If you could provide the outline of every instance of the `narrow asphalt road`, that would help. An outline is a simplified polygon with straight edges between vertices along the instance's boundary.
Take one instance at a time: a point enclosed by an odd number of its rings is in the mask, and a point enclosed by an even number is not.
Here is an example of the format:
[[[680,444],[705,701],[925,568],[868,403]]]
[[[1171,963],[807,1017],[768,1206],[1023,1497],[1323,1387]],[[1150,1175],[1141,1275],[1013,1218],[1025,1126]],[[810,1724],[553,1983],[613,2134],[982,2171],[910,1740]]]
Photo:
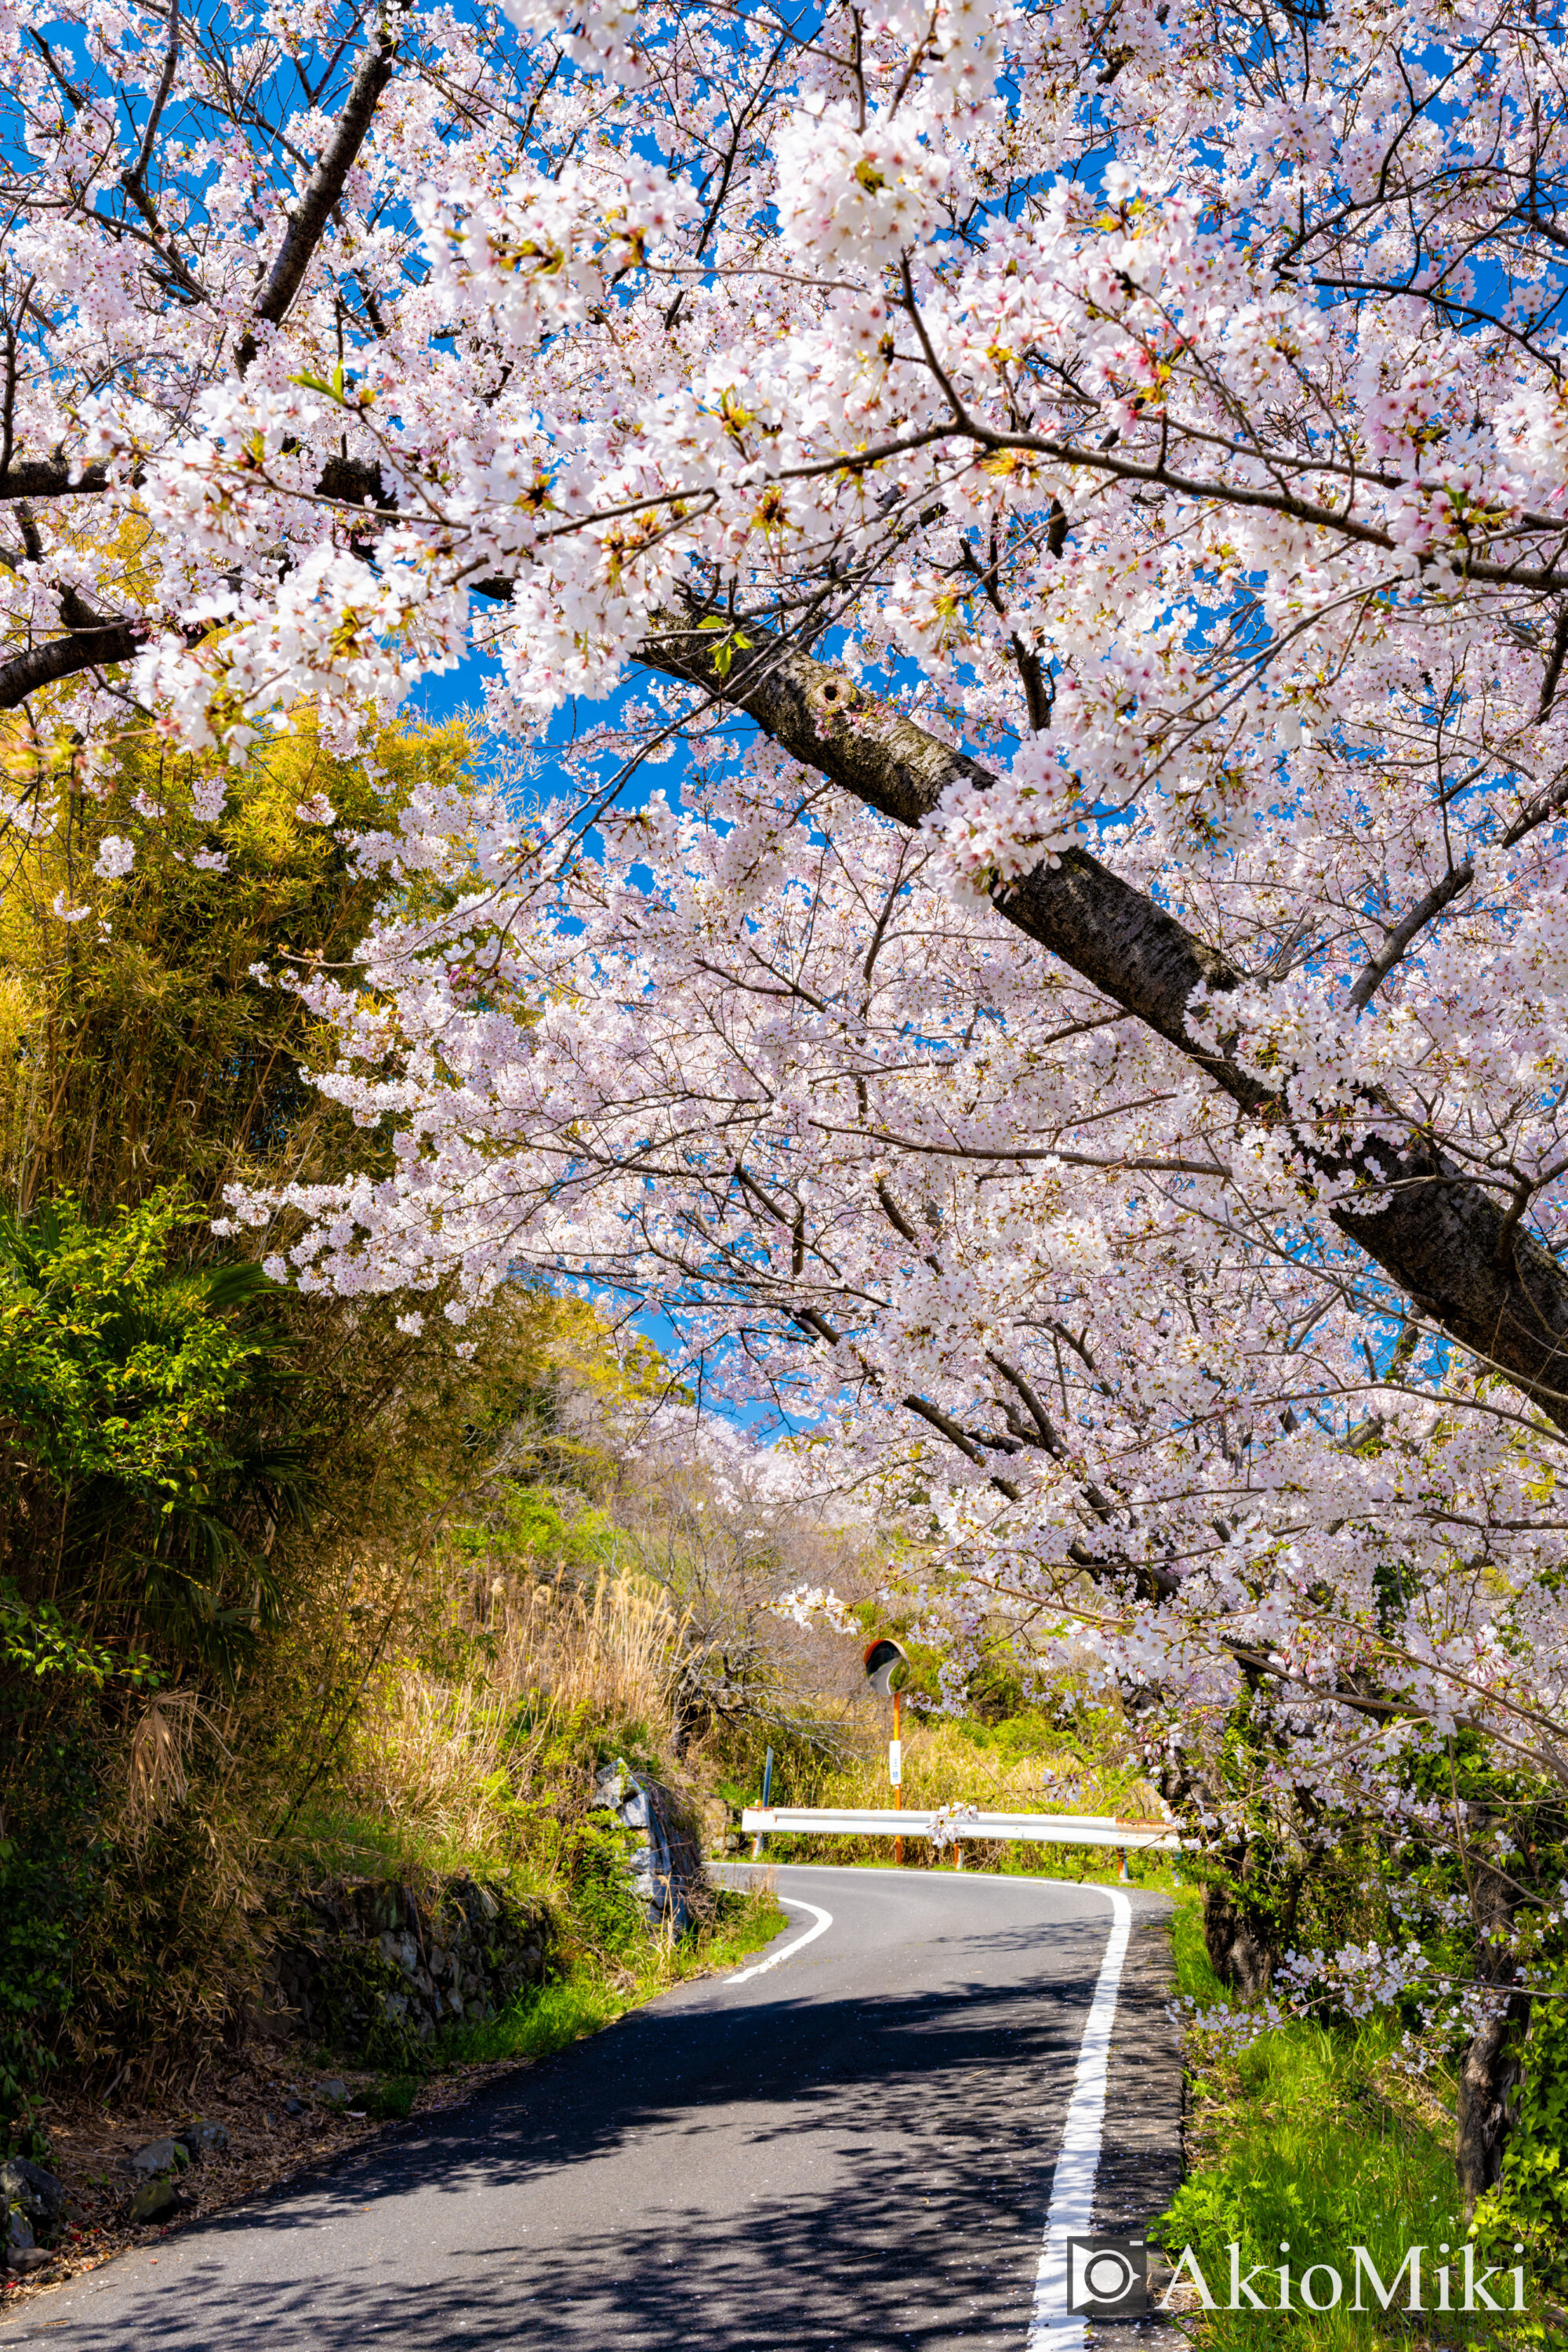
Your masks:
[[[745,1971],[679,1989],[597,2036],[242,2207],[176,2233],[34,2304],[0,2329],[0,2352],[26,2340],[87,2352],[327,2352],[384,2341],[404,2352],[524,2346],[552,2352],[1023,2352],[1061,2126],[1111,1916],[1104,1893],[1042,1880],[791,1868],[778,1873],[791,1927]]]

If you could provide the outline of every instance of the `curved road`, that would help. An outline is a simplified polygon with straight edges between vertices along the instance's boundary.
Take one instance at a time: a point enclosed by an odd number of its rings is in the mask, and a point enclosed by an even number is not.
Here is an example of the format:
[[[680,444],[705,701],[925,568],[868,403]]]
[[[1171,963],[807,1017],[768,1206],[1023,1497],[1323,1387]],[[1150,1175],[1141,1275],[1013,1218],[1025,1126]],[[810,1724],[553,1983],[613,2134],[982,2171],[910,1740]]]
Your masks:
[[[1060,2137],[1113,1913],[1103,1889],[1009,1877],[797,1868],[777,1874],[792,1926],[746,1969],[678,1989],[587,2042],[493,2084],[466,2105],[413,2121],[317,2172],[158,2242],[33,2304],[0,2330],[0,2352],[26,2340],[90,2352],[326,2352],[384,2342],[404,2352],[520,2347],[554,2352],[1025,2352]]]

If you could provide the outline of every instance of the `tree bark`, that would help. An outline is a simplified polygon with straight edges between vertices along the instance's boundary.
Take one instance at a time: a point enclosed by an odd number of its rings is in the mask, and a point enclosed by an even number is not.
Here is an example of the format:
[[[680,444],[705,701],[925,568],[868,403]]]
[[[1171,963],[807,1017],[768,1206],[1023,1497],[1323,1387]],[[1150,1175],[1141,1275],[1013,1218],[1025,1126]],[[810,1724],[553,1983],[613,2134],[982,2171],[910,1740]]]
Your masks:
[[[1212,1885],[1205,1889],[1203,1921],[1206,1954],[1220,1983],[1247,2000],[1258,2000],[1268,1990],[1279,1957],[1267,1924],[1230,1891]]]
[[[1401,1148],[1352,1143],[1341,1156],[1302,1140],[1301,1156],[1325,1178],[1354,1177],[1373,1195],[1364,1210],[1345,1204],[1332,1211],[1332,1223],[1391,1276],[1417,1310],[1510,1380],[1558,1425],[1568,1430],[1568,1272],[1522,1229],[1509,1230],[1501,1204],[1433,1147],[1413,1135]],[[948,784],[965,781],[984,790],[996,781],[982,764],[930,735],[835,669],[748,626],[749,650],[663,614],[639,651],[647,665],[695,684],[748,715],[789,754],[896,822],[912,828],[931,813]],[[1223,994],[1243,977],[1226,958],[1088,853],[1076,847],[994,894],[1000,913],[1189,1058],[1251,1118],[1289,1123],[1283,1090],[1267,1086],[1192,1032],[1187,1008],[1199,984]]]
[[[1468,2046],[1459,2073],[1458,2096],[1457,2171],[1467,2221],[1471,2216],[1478,2200],[1500,2178],[1505,2144],[1515,2121],[1523,2069],[1523,2044],[1531,2006],[1529,1995],[1514,1992],[1500,2013],[1483,2023]],[[1479,1980],[1500,1985],[1512,1977],[1514,1963],[1511,1926],[1514,1897],[1508,1883],[1497,1873],[1483,1866],[1478,1876],[1474,1897],[1477,1928],[1476,1971]]]

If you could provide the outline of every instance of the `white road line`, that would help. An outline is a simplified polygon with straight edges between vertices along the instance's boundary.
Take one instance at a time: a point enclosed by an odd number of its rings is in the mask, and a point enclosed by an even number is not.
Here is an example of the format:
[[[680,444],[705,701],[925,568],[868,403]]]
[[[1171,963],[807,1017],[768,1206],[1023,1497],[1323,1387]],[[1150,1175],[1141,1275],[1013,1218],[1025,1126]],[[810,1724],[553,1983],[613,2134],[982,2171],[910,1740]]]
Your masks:
[[[751,1967],[725,1979],[724,1983],[729,1986],[741,1984],[790,1958],[834,1925],[832,1913],[797,1898],[775,1894],[775,1899],[787,1907],[806,1911],[813,1915],[816,1924],[783,1949]]]
[[[1094,2196],[1102,2137],[1109,2055],[1121,1977],[1130,1937],[1131,1908],[1129,1897],[1117,1889],[1102,1888],[1113,1905],[1113,1917],[1100,1971],[1080,2044],[1075,2079],[1067,2111],[1037,2272],[1027,2352],[1085,2352],[1085,2320],[1068,2312],[1068,2238],[1092,2231]]]

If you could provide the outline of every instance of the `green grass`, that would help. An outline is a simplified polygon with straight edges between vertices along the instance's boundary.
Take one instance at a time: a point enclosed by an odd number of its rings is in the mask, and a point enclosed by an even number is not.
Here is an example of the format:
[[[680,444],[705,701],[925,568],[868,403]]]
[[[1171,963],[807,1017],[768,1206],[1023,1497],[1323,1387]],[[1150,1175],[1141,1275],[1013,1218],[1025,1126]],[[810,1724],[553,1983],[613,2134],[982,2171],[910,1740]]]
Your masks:
[[[600,2030],[637,2003],[602,1977],[584,1970],[542,1987],[531,1988],[495,2017],[459,2029],[443,2040],[438,2055],[447,2065],[526,2061],[545,2057]],[[653,1983],[642,1998],[651,1998],[662,1986]]]
[[[419,1822],[372,1818],[331,1806],[305,1804],[276,1846],[280,1861],[291,1876],[307,1880],[338,1874],[401,1883],[421,1883],[458,1874],[505,1872],[509,1860],[499,1845],[495,1852],[476,1853],[473,1844]]]
[[[1194,2071],[1194,2116],[1187,2141],[1191,2169],[1169,2212],[1150,2233],[1173,2261],[1190,2244],[1218,2303],[1230,2300],[1230,2243],[1237,2243],[1243,2276],[1257,2263],[1271,2266],[1252,2282],[1264,2301],[1279,2303],[1278,2265],[1289,2259],[1294,2291],[1308,2265],[1331,2263],[1342,2275],[1346,2305],[1352,2299],[1353,2246],[1363,2245],[1385,2282],[1391,2282],[1409,2245],[1423,2245],[1423,2300],[1435,2299],[1441,2243],[1453,2248],[1451,2300],[1459,2300],[1466,2231],[1456,2190],[1451,2125],[1442,2108],[1453,2087],[1439,2081],[1429,2093],[1412,2088],[1394,2063],[1401,2035],[1386,2021],[1333,2029],[1300,2021],[1262,2035],[1239,2053],[1195,2038],[1189,2053]],[[1385,2315],[1365,2290],[1370,2310],[1194,2312],[1182,2324],[1201,2352],[1264,2352],[1264,2347],[1310,2347],[1312,2352],[1374,2352],[1374,2348],[1508,2344],[1521,2339],[1503,2317],[1457,2313],[1405,2316],[1406,2284]],[[1209,2008],[1225,2001],[1204,1951],[1198,1897],[1188,1892],[1179,1901],[1173,1933],[1179,1990]],[[1506,2278],[1491,2287],[1500,2303],[1510,2296]],[[1326,2297],[1331,2282],[1321,2277],[1315,2292]]]
[[[680,1981],[737,1965],[788,1926],[788,1916],[763,1884],[745,1891],[721,1890],[711,1921],[694,1936],[645,1938],[623,1957],[632,1964],[610,1970],[593,1956],[580,1957],[566,1974],[541,1987],[531,1987],[494,2018],[452,2028],[437,2042],[431,2055],[438,2066],[525,2061],[545,2057],[595,2032]]]
[[[387,2078],[374,2091],[363,2097],[363,2104],[365,2114],[383,2120],[402,2120],[410,2113],[417,2087],[416,2079],[408,2075]]]

